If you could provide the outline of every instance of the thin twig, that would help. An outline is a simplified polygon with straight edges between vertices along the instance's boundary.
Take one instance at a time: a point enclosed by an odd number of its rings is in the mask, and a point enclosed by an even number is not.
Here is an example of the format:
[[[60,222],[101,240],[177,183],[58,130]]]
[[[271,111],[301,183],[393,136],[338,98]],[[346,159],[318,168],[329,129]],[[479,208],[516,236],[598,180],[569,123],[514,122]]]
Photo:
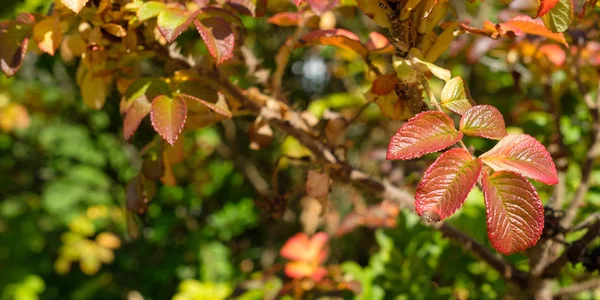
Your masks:
[[[600,236],[600,221],[596,221],[596,222],[588,226],[588,230],[584,236],[580,239],[572,243],[563,253],[563,254],[545,269],[542,275],[545,278],[554,278],[560,271],[568,262],[577,262],[580,258],[585,252],[589,244],[593,241]]]
[[[588,217],[578,224],[568,229],[569,232],[573,232],[585,229],[597,222],[600,222],[600,213],[594,213],[588,216]]]
[[[373,102],[367,102],[361,107],[354,117],[348,121],[349,126],[350,125],[354,123],[361,115]]]
[[[558,298],[571,295],[574,294],[588,290],[592,290],[600,288],[600,278],[596,278],[580,283],[576,283],[570,286],[562,288],[553,295],[553,298]]]
[[[276,68],[272,76],[271,87],[273,94],[278,98],[282,98],[282,80],[292,51],[294,46],[299,39],[304,30],[303,19],[298,25],[293,35],[288,38],[279,50],[275,57],[276,64]]]

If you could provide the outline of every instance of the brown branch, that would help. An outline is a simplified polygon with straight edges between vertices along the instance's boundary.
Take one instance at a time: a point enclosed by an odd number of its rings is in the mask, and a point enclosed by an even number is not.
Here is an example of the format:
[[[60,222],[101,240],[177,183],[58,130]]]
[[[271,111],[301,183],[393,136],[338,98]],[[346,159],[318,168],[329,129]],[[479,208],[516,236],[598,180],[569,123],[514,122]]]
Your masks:
[[[327,165],[333,170],[330,174],[333,178],[341,182],[346,182],[386,199],[396,201],[402,208],[412,208],[414,196],[386,182],[375,178],[351,166],[346,162],[339,160],[328,146],[318,137],[310,133],[297,121],[300,117],[281,102],[261,93],[257,90],[242,91],[227,81],[220,79],[220,84],[222,92],[233,97],[261,116],[273,126],[296,138],[303,145],[310,150],[318,161]],[[441,231],[444,235],[453,240],[478,257],[485,261],[506,279],[521,286],[527,285],[527,275],[523,272],[518,270],[511,264],[500,257],[495,255],[482,245],[461,231],[446,223],[438,223],[431,227]]]
[[[598,237],[600,236],[600,221],[597,221],[589,225],[588,230],[584,236],[580,239],[572,243],[563,253],[563,254],[545,269],[542,275],[545,278],[553,278],[557,276],[562,268],[569,262],[576,263],[585,252],[589,244]]]
[[[576,283],[570,286],[562,288],[553,295],[553,298],[558,298],[567,296],[588,290],[591,290],[600,288],[600,278],[595,278],[581,283]]]

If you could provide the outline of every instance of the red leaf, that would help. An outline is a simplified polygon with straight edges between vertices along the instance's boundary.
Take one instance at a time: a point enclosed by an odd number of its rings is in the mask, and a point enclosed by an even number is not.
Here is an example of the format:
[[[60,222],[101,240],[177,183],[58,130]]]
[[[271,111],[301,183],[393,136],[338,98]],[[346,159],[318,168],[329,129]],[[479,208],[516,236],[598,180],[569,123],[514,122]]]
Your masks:
[[[124,125],[123,129],[124,137],[127,141],[131,138],[139,126],[145,116],[149,114],[152,106],[145,97],[141,97],[136,99],[128,110],[125,116],[124,121]]]
[[[283,13],[278,13],[272,16],[267,20],[268,22],[282,27],[297,26],[300,22],[302,17],[302,13],[298,12],[281,12]]]
[[[488,237],[493,247],[500,252],[507,255],[524,250],[535,245],[541,235],[544,225],[544,212],[542,203],[534,188],[527,179],[516,173],[505,171],[496,172],[490,177],[485,171],[482,175],[482,184],[486,206]]]
[[[389,94],[395,90],[396,85],[398,82],[398,78],[396,73],[382,75],[378,77],[374,80],[372,85],[371,92],[376,95],[385,95]]]
[[[295,1],[295,5],[298,7],[302,4],[304,0],[293,0]]]
[[[19,68],[27,51],[28,42],[28,38],[32,31],[34,20],[34,16],[30,14],[24,13],[19,15],[15,21],[0,21],[0,66],[3,72],[8,76],[13,76]]]
[[[536,17],[540,17],[544,15],[550,11],[559,1],[560,0],[541,0],[539,5],[538,10]]]
[[[525,134],[510,134],[505,137],[493,148],[480,156],[484,163],[491,167],[496,171],[504,170],[518,173],[526,177],[548,184],[554,184],[558,183],[557,171],[554,163],[550,155],[543,145],[534,138]]]
[[[392,138],[389,144],[386,159],[389,160],[402,160],[418,158],[426,154],[436,152],[452,145],[462,138],[463,134],[455,129],[453,121],[450,117],[441,112],[435,111],[429,111],[418,114],[405,123]]]
[[[215,59],[216,63],[219,64],[233,57],[233,53],[235,42],[235,38],[232,30],[229,24],[225,19],[218,17],[211,17],[213,18],[208,18],[201,21],[195,19],[194,23],[197,29],[205,43],[210,53]]]
[[[186,119],[187,109],[184,101],[179,97],[171,98],[165,95],[161,95],[153,99],[151,111],[151,120],[154,128],[169,144],[173,145],[177,139],[183,128]]]
[[[191,21],[195,19],[198,13],[199,12],[191,13],[187,12],[187,11],[174,8],[168,8],[164,10],[158,15],[157,22],[158,29],[168,42],[171,43],[190,25]]]
[[[482,168],[482,161],[474,157],[467,151],[461,148],[456,148],[447,151],[440,156],[426,171],[417,189],[415,199],[415,207],[418,214],[426,217],[428,221],[433,222],[441,221],[450,216],[463,204],[470,191],[476,183]]]
[[[312,45],[329,45],[353,51],[365,58],[369,51],[359,40],[358,36],[351,32],[343,29],[330,29],[328,30],[316,30],[305,35],[301,38],[296,46],[297,47]]]
[[[491,105],[478,105],[467,110],[460,120],[460,131],[467,135],[483,137],[485,138],[499,140],[506,136],[507,134],[503,117],[500,111]]]
[[[323,13],[332,9],[339,3],[339,0],[307,0],[308,3],[316,14],[319,15],[323,14]]]

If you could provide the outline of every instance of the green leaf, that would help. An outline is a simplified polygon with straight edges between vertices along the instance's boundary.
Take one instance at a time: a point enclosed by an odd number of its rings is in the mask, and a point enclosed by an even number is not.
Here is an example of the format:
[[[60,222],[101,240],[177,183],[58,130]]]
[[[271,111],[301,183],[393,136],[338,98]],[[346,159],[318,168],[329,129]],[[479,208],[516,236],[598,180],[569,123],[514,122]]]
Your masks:
[[[139,8],[137,12],[137,16],[140,22],[143,22],[151,18],[158,16],[160,12],[164,11],[165,9],[165,4],[160,2],[154,1],[150,1],[145,3]]]
[[[457,76],[448,81],[444,87],[441,93],[441,106],[451,111],[460,115],[464,114],[468,110],[472,107],[470,96],[463,79],[459,76]]]
[[[158,15],[157,24],[158,28],[161,33],[170,44],[187,28],[197,15],[197,13],[190,13],[186,11],[173,8],[170,8],[163,11]]]
[[[542,17],[544,24],[553,32],[563,32],[567,30],[570,25],[572,21],[573,15],[573,9],[571,0],[560,0],[549,12]]]

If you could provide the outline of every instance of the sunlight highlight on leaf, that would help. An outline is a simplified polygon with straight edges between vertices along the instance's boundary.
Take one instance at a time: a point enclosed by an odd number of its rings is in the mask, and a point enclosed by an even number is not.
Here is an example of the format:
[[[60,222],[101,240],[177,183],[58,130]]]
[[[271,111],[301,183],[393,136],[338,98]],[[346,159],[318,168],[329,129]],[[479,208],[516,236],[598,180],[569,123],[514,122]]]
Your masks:
[[[550,185],[558,183],[558,177],[556,168],[551,156],[542,144],[530,135],[524,134],[509,134],[501,140],[490,150],[480,156],[484,163],[496,171],[505,170],[515,172],[524,176]]]
[[[426,171],[417,189],[415,197],[415,208],[418,214],[425,217],[430,222],[435,222],[443,220],[453,214],[457,209],[461,207],[470,191],[478,180],[482,166],[482,162],[478,159],[474,158],[469,152],[461,148],[455,148],[443,153]]]
[[[527,179],[516,173],[505,171],[494,172],[491,177],[484,171],[482,175],[482,183],[486,207],[488,236],[493,247],[504,254],[509,255],[529,248],[536,244],[540,237],[544,226],[544,211],[542,203],[535,189]]]
[[[391,160],[402,160],[418,158],[426,154],[436,152],[452,145],[462,138],[462,133],[456,130],[452,119],[442,112],[436,111],[430,111],[421,113],[411,118],[408,122],[401,126],[397,133],[391,139],[388,148],[386,159]]]

